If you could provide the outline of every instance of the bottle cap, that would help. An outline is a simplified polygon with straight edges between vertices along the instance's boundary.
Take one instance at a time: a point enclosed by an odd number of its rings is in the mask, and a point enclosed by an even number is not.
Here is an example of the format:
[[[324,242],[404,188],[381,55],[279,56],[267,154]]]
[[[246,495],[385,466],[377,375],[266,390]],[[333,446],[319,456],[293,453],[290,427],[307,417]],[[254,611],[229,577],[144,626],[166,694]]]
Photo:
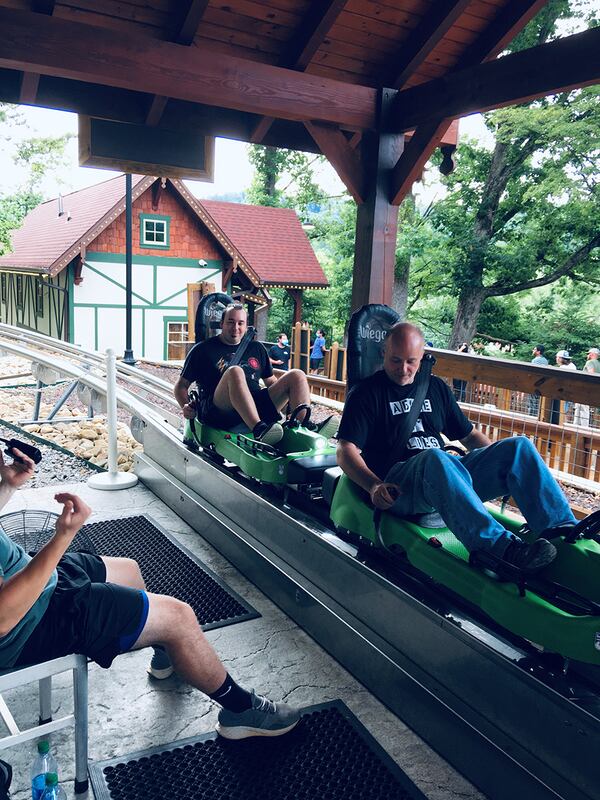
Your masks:
[[[46,786],[56,786],[58,783],[58,777],[57,773],[46,773],[45,776],[45,782]]]
[[[49,742],[46,740],[42,740],[37,743],[37,749],[39,754],[43,755],[49,752]]]

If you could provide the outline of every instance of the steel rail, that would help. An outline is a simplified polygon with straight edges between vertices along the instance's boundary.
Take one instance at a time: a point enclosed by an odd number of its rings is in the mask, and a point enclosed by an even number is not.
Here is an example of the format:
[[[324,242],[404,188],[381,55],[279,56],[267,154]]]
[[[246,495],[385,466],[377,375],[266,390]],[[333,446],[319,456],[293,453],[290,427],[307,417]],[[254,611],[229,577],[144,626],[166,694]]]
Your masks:
[[[87,350],[77,345],[61,341],[37,332],[28,331],[0,322],[0,336],[35,345],[43,350],[71,356],[79,360],[83,358],[88,362],[103,369],[105,361],[105,354],[98,351]],[[146,388],[153,393],[177,407],[172,391],[172,385],[164,380],[133,366],[117,361],[117,370],[122,377],[127,376],[138,381],[139,388]]]
[[[75,345],[57,340],[36,332],[31,332],[4,324],[0,324],[0,349],[10,352],[32,362],[41,363],[62,374],[69,376],[105,395],[105,355],[96,351],[88,351]],[[162,416],[174,427],[178,426],[181,418],[178,404],[175,400],[172,385],[157,377],[129,365],[117,363],[118,378],[127,386],[137,390],[136,396],[139,403],[147,410],[143,414],[134,414],[143,420],[144,414],[160,408]],[[159,398],[173,408],[163,409],[147,397],[146,393]],[[76,374],[69,373],[67,366],[70,362],[80,367]],[[91,380],[95,376],[101,383],[92,386]]]
[[[63,358],[57,358],[56,351],[61,351],[58,347],[51,353],[44,352],[40,349],[35,349],[0,338],[0,349],[10,352],[26,360],[42,364],[65,376],[77,381],[104,396],[106,395],[106,376],[95,374],[85,368],[87,355],[81,354],[77,359],[76,354],[70,353],[70,361]],[[151,403],[146,399],[132,393],[122,387],[118,386],[116,391],[118,405],[147,424],[176,429],[169,421],[174,415],[169,411]]]

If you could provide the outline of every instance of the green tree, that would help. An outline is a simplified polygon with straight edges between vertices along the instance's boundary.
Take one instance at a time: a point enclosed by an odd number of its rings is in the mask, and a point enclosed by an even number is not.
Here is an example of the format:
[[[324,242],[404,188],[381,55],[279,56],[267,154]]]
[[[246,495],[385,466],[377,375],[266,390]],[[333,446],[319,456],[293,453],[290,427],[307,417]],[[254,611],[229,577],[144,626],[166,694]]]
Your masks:
[[[266,206],[281,206],[294,208],[302,219],[307,219],[307,205],[322,202],[324,194],[314,179],[313,166],[323,160],[322,156],[311,155],[307,153],[260,145],[251,145],[248,149],[248,157],[254,168],[254,174],[251,185],[246,193],[246,199],[249,203]]]
[[[0,255],[10,250],[10,235],[13,230],[19,227],[25,216],[42,201],[41,183],[48,173],[59,168],[65,164],[65,147],[72,135],[68,134],[57,137],[31,137],[20,139],[15,135],[25,123],[17,107],[8,105],[0,104],[0,148],[6,152],[11,152],[15,163],[25,168],[25,177],[17,190],[7,194],[0,194]]]
[[[457,299],[456,313],[449,339],[450,348],[472,339],[478,326],[479,315],[486,300],[503,297],[553,283],[565,275],[576,281],[600,275],[600,234],[597,223],[600,207],[600,92],[597,86],[538,100],[528,105],[498,110],[485,116],[486,126],[496,136],[493,152],[469,140],[459,144],[457,170],[445,180],[448,195],[432,209],[429,219],[439,238],[428,245],[429,257],[448,267],[445,288]],[[555,34],[557,20],[570,13],[565,0],[554,0],[536,17],[511,48],[516,50],[542,43]]]

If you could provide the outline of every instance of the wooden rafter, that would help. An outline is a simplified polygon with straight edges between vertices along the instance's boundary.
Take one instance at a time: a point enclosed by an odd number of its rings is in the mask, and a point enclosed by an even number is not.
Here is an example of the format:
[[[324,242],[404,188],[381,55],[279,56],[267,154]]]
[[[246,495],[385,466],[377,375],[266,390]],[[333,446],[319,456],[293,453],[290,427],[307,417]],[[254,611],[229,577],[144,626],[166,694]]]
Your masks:
[[[199,27],[200,22],[208,4],[209,0],[188,0],[181,11],[180,18],[173,36],[173,41],[179,44],[188,46],[192,44]],[[155,95],[152,100],[151,104],[146,117],[146,124],[153,127],[158,125],[161,119],[168,101],[168,96],[162,95]]]
[[[144,38],[132,39],[128,33],[94,27],[77,22],[0,7],[0,67],[29,71],[98,84],[169,96],[188,101],[298,121],[325,121],[355,129],[372,129],[376,125],[375,111],[376,91],[368,87],[347,84],[340,81],[306,74],[231,56],[224,60],[215,59],[212,52]]]
[[[32,72],[24,71],[22,75],[19,96],[19,104],[34,104],[37,96],[40,77],[39,72]],[[50,16],[54,13],[55,0],[32,0],[31,7],[34,12]]]
[[[342,132],[337,128],[316,123],[304,123],[307,129],[322,152],[330,162],[356,202],[360,204],[364,201],[365,192],[364,187],[364,177],[361,160],[359,155]]]
[[[408,80],[425,60],[471,2],[471,0],[437,0],[423,18],[422,22],[412,34],[407,43],[403,44],[400,56],[388,71],[388,78],[383,85],[397,89],[402,88]]]
[[[589,30],[460,71],[399,93],[395,100],[394,120],[404,130],[431,121],[431,109],[435,109],[446,118],[454,118],[495,108],[527,102],[546,95],[600,82],[600,27]]]
[[[464,55],[457,66],[457,70],[469,67],[495,57],[534,16],[546,4],[546,0],[515,0],[501,10],[498,16]],[[421,175],[426,164],[447,128],[450,120],[440,115],[434,120],[418,128],[407,145],[392,173],[390,188],[391,203],[399,205],[410,190],[414,181]]]
[[[40,77],[39,73],[35,72],[24,72],[22,73],[19,97],[19,104],[34,104],[36,100]]]
[[[349,0],[313,0],[312,6],[304,16],[302,23],[286,50],[284,57],[279,61],[279,66],[300,71],[305,70],[339,15]],[[251,135],[251,142],[260,143],[264,137],[274,121],[274,117],[263,117],[258,123]]]

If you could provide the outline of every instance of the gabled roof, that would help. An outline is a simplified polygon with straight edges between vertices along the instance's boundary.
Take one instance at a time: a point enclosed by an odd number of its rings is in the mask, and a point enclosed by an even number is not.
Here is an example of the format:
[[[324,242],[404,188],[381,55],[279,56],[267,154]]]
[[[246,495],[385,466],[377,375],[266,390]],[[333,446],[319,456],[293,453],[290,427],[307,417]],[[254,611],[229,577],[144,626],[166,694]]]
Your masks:
[[[206,226],[237,267],[241,268],[255,286],[274,285],[302,288],[328,286],[327,281],[297,216],[293,210],[200,200],[194,196],[180,180],[168,181],[190,209]],[[13,252],[0,257],[0,269],[13,269],[56,276],[75,257],[86,249],[100,233],[125,211],[125,176],[121,175],[95,185],[66,195],[62,199],[63,214],[59,216],[59,199],[47,201],[30,212],[12,238]],[[156,177],[135,175],[132,180],[134,201],[156,181]]]
[[[239,251],[259,275],[262,285],[302,288],[328,286],[328,281],[295,212],[291,209],[258,206],[203,200],[202,204],[230,239],[235,242]]]
[[[12,252],[0,257],[0,268],[14,268],[25,271],[56,275],[111,222],[125,210],[125,175],[120,176],[66,195],[62,199],[63,214],[59,216],[59,197],[41,204],[27,215],[21,227],[11,234]],[[132,181],[132,192],[134,201],[156,178],[134,175]]]

